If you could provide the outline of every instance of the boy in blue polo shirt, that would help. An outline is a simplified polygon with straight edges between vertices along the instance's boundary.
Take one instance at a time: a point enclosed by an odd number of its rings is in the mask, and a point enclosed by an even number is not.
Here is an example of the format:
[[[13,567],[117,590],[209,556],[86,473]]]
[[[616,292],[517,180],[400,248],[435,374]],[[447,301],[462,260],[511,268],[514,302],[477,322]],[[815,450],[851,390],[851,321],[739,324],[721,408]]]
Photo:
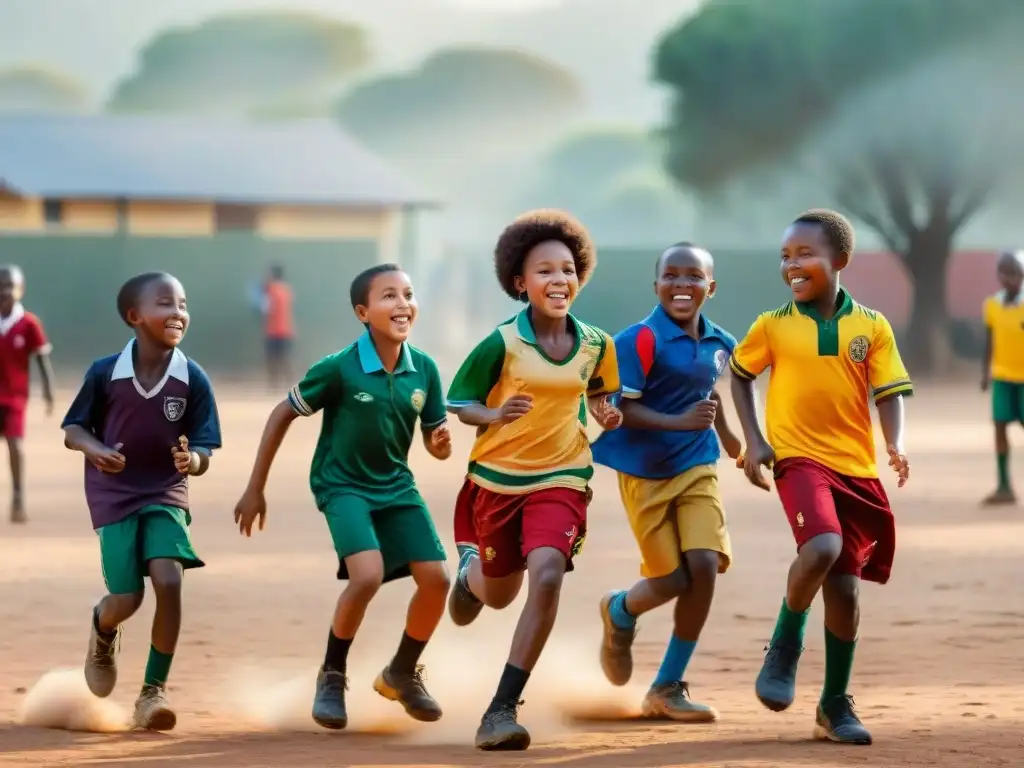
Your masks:
[[[674,631],[658,673],[642,704],[644,716],[688,722],[711,722],[718,716],[712,707],[691,701],[683,676],[710,609],[717,575],[730,566],[731,548],[718,488],[716,464],[720,457],[716,430],[730,458],[740,455],[742,445],[728,427],[715,387],[737,342],[734,337],[701,315],[701,306],[716,291],[711,253],[686,242],[666,249],[657,262],[654,287],[660,303],[647,318],[615,336],[622,388],[623,427],[603,434],[593,445],[594,460],[617,471],[621,497],[641,553],[641,580],[628,590],[606,594],[600,605],[604,628],[600,660],[606,676],[614,685],[625,685],[633,674],[631,650],[638,616],[676,598]]]

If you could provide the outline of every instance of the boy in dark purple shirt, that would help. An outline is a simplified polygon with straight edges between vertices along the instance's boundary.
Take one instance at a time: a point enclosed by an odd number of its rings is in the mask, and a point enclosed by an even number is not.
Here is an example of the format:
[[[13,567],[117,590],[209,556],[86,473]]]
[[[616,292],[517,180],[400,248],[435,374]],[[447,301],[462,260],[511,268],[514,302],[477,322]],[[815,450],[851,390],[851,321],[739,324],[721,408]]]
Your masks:
[[[116,685],[119,626],[139,609],[144,596],[144,576],[150,577],[157,600],[149,659],[134,715],[136,726],[153,730],[171,730],[177,717],[168,705],[164,690],[180,629],[183,570],[203,566],[190,541],[188,475],[201,475],[207,470],[212,450],[221,447],[219,420],[210,381],[204,371],[177,348],[190,324],[183,287],[172,275],[155,272],[134,277],[121,288],[117,300],[119,313],[136,335],[120,353],[94,361],[63,422],[66,447],[85,453],[85,491],[93,526],[99,536],[103,576],[109,593],[94,609],[85,676],[90,689],[96,696],[107,697]]]

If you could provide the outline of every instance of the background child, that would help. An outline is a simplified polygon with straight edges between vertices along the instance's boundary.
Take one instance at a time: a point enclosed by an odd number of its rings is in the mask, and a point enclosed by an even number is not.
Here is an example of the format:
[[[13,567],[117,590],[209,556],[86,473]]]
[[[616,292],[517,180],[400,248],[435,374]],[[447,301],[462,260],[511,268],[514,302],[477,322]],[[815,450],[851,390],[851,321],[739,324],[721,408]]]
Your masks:
[[[720,454],[713,424],[732,459],[740,455],[740,444],[712,397],[717,379],[725,369],[736,340],[701,314],[702,305],[716,292],[711,253],[685,242],[666,249],[657,262],[654,288],[659,304],[647,318],[615,336],[622,388],[623,428],[602,434],[593,447],[595,461],[617,470],[621,497],[641,553],[641,580],[628,591],[613,592],[600,601],[604,632],[601,653],[602,668],[611,683],[624,686],[630,679],[633,665],[631,652],[638,616],[676,598],[674,630],[658,672],[641,706],[645,716],[704,723],[718,717],[712,707],[689,700],[688,685],[681,681],[711,607],[717,574],[729,568],[731,548],[718,486],[716,465]]]
[[[248,537],[257,518],[262,530],[266,515],[265,486],[277,452],[294,418],[323,411],[323,422],[310,469],[310,484],[318,509],[324,514],[340,563],[338,578],[349,580],[337,603],[324,661],[318,676],[312,718],[324,728],[339,729],[346,727],[347,656],[370,601],[384,582],[411,575],[417,586],[409,607],[406,629],[394,658],[373,683],[379,694],[401,703],[411,717],[424,721],[439,720],[443,711],[426,690],[418,661],[443,613],[450,582],[444,564],[446,554],[406,461],[418,419],[426,449],[437,459],[445,460],[452,454],[443,391],[435,361],[406,341],[419,311],[408,275],[393,263],[365,270],[352,283],[350,293],[353,310],[367,329],[358,341],[314,364],[268,418],[247,489],[235,509],[235,520]]]
[[[85,488],[92,521],[99,538],[103,575],[109,594],[94,608],[85,674],[89,688],[96,696],[107,697],[116,685],[118,644],[121,626],[143,603],[145,575],[150,577],[157,602],[143,687],[135,706],[134,723],[144,729],[171,730],[177,719],[166,699],[165,687],[181,627],[183,570],[203,566],[191,543],[188,476],[207,472],[212,451],[221,446],[219,421],[211,384],[204,371],[177,348],[190,325],[184,289],[173,276],[155,271],[132,278],[121,288],[116,301],[121,318],[134,329],[135,337],[120,353],[93,362],[62,424],[67,448],[85,453]]]
[[[992,388],[992,411],[995,428],[995,442],[998,476],[997,490],[982,502],[988,505],[1015,504],[1016,500],[1010,476],[1010,446],[1008,438],[1008,426],[1015,422],[1024,424],[1024,302],[1021,295],[1021,288],[1024,281],[1024,251],[1009,251],[1001,254],[997,263],[997,275],[1001,288],[999,293],[986,299],[982,308],[986,327],[986,344],[983,364],[982,389]]]
[[[27,521],[24,503],[24,462],[23,442],[26,410],[30,386],[30,360],[35,357],[40,372],[47,415],[53,410],[53,374],[49,357],[51,347],[38,317],[24,309],[21,300],[24,294],[24,278],[20,268],[12,265],[0,266],[0,430],[7,442],[12,483],[10,519],[14,523],[23,523]]]
[[[481,428],[471,453],[468,475],[456,503],[456,538],[464,547],[449,607],[454,623],[464,626],[475,619],[484,604],[496,609],[506,608],[520,592],[524,569],[529,573],[529,592],[497,690],[476,734],[476,747],[487,750],[528,749],[531,736],[516,720],[521,694],[554,625],[562,581],[586,535],[587,484],[593,473],[591,450],[582,420],[581,403],[588,397],[592,413],[604,429],[617,427],[622,415],[606,401],[619,387],[614,343],[604,332],[584,324],[568,313],[572,302],[593,271],[596,253],[585,229],[568,215],[557,211],[535,211],[520,216],[500,236],[494,256],[499,283],[508,295],[528,304],[527,308],[486,337],[464,361],[448,391],[449,407],[463,423]]]
[[[857,716],[848,690],[859,626],[859,578],[884,584],[889,579],[895,551],[895,526],[887,495],[878,478],[868,398],[874,396],[891,465],[903,487],[910,473],[903,443],[904,396],[912,394],[912,385],[899,354],[890,325],[880,313],[858,305],[839,285],[840,272],[850,263],[854,245],[853,226],[836,211],[812,210],[800,215],[785,233],[781,254],[782,279],[791,287],[794,301],[759,316],[731,358],[733,394],[748,449],[742,466],[751,483],[769,489],[760,467],[773,467],[777,489],[798,547],[798,555],[790,568],[786,594],[756,687],[757,696],[767,708],[780,712],[792,705],[808,610],[820,589],[825,603],[826,678],[816,714],[816,736],[843,743],[870,744],[871,736]],[[766,411],[768,438],[762,435],[755,406],[753,380],[771,366]]]

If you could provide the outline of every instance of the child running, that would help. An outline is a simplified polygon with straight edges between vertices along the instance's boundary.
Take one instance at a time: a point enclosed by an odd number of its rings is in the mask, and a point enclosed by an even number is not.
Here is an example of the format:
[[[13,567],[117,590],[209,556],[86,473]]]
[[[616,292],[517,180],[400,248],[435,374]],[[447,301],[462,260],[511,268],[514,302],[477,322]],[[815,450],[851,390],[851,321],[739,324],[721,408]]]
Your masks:
[[[619,388],[614,342],[603,332],[581,322],[568,313],[570,306],[594,269],[596,258],[588,233],[575,219],[559,211],[541,210],[523,214],[504,230],[496,245],[495,260],[498,281],[509,296],[528,304],[527,308],[487,336],[464,361],[448,391],[448,406],[463,423],[480,428],[470,456],[469,473],[456,502],[455,535],[462,548],[457,579],[448,605],[454,623],[466,626],[478,616],[483,605],[499,610],[513,603],[522,585],[524,568],[529,575],[528,595],[497,690],[476,734],[475,745],[482,750],[525,750],[530,744],[530,733],[516,721],[521,695],[553,627],[563,578],[582,546],[586,532],[588,482],[593,473],[591,452],[584,424],[584,400],[603,429],[613,429],[621,422],[621,413],[607,401]]]
[[[322,427],[310,468],[310,486],[318,508],[324,516],[339,560],[338,579],[349,581],[337,602],[312,708],[313,721],[326,729],[345,729],[348,719],[345,699],[348,652],[370,602],[383,583],[411,575],[417,587],[408,609],[406,628],[394,657],[373,683],[377,693],[402,705],[411,717],[423,721],[438,721],[443,711],[426,690],[419,659],[443,615],[450,582],[445,566],[446,555],[407,462],[418,420],[424,443],[431,456],[443,461],[452,454],[443,390],[435,361],[407,341],[419,311],[409,276],[395,264],[381,264],[360,273],[351,284],[350,297],[355,314],[367,329],[356,342],[314,364],[269,416],[256,456],[247,489],[235,509],[235,521],[248,537],[257,518],[262,530],[267,512],[264,491],[273,461],[293,420],[323,411]]]
[[[739,457],[742,446],[730,429],[714,388],[736,344],[735,338],[702,315],[702,306],[716,291],[713,258],[706,249],[682,242],[667,249],[657,261],[654,288],[659,304],[647,318],[615,336],[622,388],[623,428],[602,434],[593,447],[595,461],[617,471],[621,498],[641,553],[641,579],[627,591],[612,592],[600,601],[604,630],[600,662],[607,678],[615,685],[626,685],[634,669],[631,651],[638,616],[675,599],[674,629],[660,667],[641,707],[645,716],[688,722],[709,722],[718,718],[714,708],[692,701],[683,677],[711,607],[717,574],[726,572],[731,560],[731,547],[718,486],[716,464],[720,456],[716,430],[730,458]]]
[[[18,524],[27,522],[24,500],[24,470],[25,462],[23,448],[26,409],[30,387],[30,361],[35,357],[40,372],[46,412],[50,416],[53,408],[53,374],[49,357],[51,347],[38,317],[24,309],[21,300],[24,294],[24,278],[20,268],[13,265],[0,266],[0,430],[7,443],[12,483],[10,522]]]
[[[785,233],[781,251],[781,275],[792,291],[794,301],[758,317],[731,357],[732,390],[747,446],[743,467],[749,482],[768,491],[761,467],[773,468],[777,489],[799,552],[789,571],[787,590],[755,690],[765,707],[778,712],[792,705],[809,607],[820,589],[825,603],[825,682],[816,713],[815,737],[843,743],[871,744],[871,735],[858,718],[848,690],[859,626],[859,579],[887,583],[895,554],[895,521],[878,474],[868,397],[874,397],[892,469],[897,473],[900,488],[907,482],[910,470],[904,446],[904,396],[912,395],[912,385],[898,351],[889,322],[879,313],[857,304],[839,284],[840,273],[850,262],[854,248],[854,228],[842,215],[829,210],[810,210],[799,216]],[[755,408],[754,379],[771,367],[766,408],[767,440],[762,433]]]
[[[983,365],[982,390],[991,388],[998,480],[997,489],[982,502],[987,505],[1011,505],[1017,503],[1010,476],[1010,446],[1008,438],[1008,426],[1015,422],[1024,424],[1024,303],[1021,292],[1024,275],[1024,251],[1009,251],[1001,254],[997,263],[997,275],[1002,291],[986,299],[983,306],[983,314],[986,327],[986,345]]]
[[[134,723],[139,728],[164,731],[174,728],[177,717],[166,700],[165,689],[181,626],[183,570],[204,566],[194,549],[190,537],[189,475],[203,475],[208,469],[212,451],[221,446],[219,420],[211,384],[203,369],[177,349],[190,325],[184,289],[177,279],[163,272],[150,272],[129,279],[118,292],[117,305],[121,317],[134,331],[135,337],[120,353],[94,361],[64,420],[65,446],[85,454],[85,490],[92,521],[98,535],[104,580],[109,594],[94,608],[84,677],[96,696],[107,697],[116,685],[120,627],[142,606],[145,576],[149,576],[157,598],[144,685],[134,708]]]

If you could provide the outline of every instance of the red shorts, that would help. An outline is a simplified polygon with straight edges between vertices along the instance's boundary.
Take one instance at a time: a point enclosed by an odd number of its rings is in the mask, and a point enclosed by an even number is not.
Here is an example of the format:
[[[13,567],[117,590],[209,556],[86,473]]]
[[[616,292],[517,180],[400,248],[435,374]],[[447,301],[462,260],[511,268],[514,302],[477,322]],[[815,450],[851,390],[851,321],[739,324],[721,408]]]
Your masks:
[[[501,578],[524,570],[527,556],[533,550],[544,547],[557,548],[567,559],[567,570],[573,570],[573,558],[581,551],[586,531],[587,493],[569,488],[549,488],[518,495],[496,493],[478,486],[467,477],[456,501],[454,519],[454,531],[457,544],[473,544],[479,548],[484,576],[491,578]]]
[[[24,406],[0,405],[0,436],[7,438],[23,438],[25,425],[25,410]]]
[[[853,575],[865,580],[884,584],[889,580],[895,552],[895,522],[885,490],[878,479],[845,476],[807,458],[789,458],[777,462],[774,472],[776,487],[799,549],[805,542],[821,534],[836,533],[842,537],[842,551],[832,570],[837,573]]]

